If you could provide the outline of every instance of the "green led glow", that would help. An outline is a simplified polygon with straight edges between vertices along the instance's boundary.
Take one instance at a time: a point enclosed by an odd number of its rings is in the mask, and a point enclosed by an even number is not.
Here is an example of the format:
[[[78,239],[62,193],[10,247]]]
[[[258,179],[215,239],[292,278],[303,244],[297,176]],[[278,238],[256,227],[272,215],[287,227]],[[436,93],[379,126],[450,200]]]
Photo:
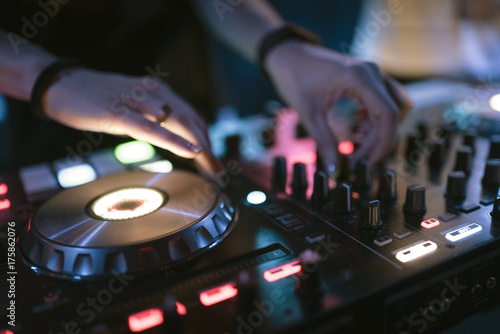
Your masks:
[[[115,148],[114,153],[117,159],[123,164],[128,164],[140,162],[148,160],[154,157],[155,153],[153,146],[145,142],[137,141],[133,141],[125,143],[119,145]]]

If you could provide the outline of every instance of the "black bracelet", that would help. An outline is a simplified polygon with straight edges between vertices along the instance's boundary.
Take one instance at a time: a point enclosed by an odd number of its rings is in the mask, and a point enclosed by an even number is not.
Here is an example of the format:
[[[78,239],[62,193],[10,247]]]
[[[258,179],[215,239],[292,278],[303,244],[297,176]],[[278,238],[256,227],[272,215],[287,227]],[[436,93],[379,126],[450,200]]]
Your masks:
[[[259,46],[258,51],[258,59],[259,65],[263,74],[269,79],[269,76],[267,72],[264,67],[264,63],[267,56],[270,51],[276,46],[281,43],[291,39],[294,39],[307,42],[312,44],[319,45],[323,44],[320,37],[308,30],[302,27],[292,24],[287,24],[282,27],[276,30],[271,32],[264,37]]]
[[[77,62],[72,60],[60,59],[50,65],[43,70],[39,75],[34,85],[31,93],[30,108],[32,112],[42,119],[49,120],[49,119],[44,112],[43,107],[43,97],[46,91],[55,80],[62,70],[73,67],[77,67],[81,65]]]

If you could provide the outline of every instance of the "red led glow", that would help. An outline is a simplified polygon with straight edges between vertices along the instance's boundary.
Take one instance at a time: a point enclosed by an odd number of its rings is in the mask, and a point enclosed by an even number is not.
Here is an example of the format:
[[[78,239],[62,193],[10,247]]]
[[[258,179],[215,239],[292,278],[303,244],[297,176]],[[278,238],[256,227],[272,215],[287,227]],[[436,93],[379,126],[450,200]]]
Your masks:
[[[11,204],[9,200],[10,199],[5,199],[0,201],[0,212],[1,210],[5,210],[9,208],[10,208]]]
[[[201,292],[199,298],[201,303],[205,306],[210,306],[220,302],[231,298],[237,295],[237,290],[234,283],[229,283],[224,285]]]
[[[297,155],[292,156],[288,158],[290,162],[290,166],[296,163],[302,163],[306,165],[311,164],[316,162],[317,157],[315,152],[305,152],[305,153]]]
[[[12,331],[8,330],[2,330],[1,329],[0,334],[14,334]]]
[[[347,155],[351,154],[354,150],[354,144],[350,141],[342,141],[344,142],[340,142],[338,146],[338,151],[342,154]]]
[[[357,199],[360,197],[359,193],[356,192],[352,192],[352,198]]]
[[[8,188],[6,184],[5,183],[1,183],[0,186],[0,195],[4,195],[8,192]],[[1,331],[0,333],[1,334]]]
[[[421,226],[427,229],[431,229],[440,225],[440,223],[437,219],[433,218],[431,218],[426,220],[422,222],[421,221]]]
[[[141,332],[153,327],[157,326],[163,323],[163,313],[161,309],[157,308],[152,308],[129,316],[128,321],[129,327],[132,332]]]
[[[180,302],[176,302],[177,313],[180,315],[185,315],[187,314],[187,310],[185,306],[181,303]]]
[[[301,271],[301,267],[300,260],[296,260],[296,261],[291,262],[272,269],[266,270],[263,275],[264,279],[269,282],[273,282],[289,276],[297,273]]]

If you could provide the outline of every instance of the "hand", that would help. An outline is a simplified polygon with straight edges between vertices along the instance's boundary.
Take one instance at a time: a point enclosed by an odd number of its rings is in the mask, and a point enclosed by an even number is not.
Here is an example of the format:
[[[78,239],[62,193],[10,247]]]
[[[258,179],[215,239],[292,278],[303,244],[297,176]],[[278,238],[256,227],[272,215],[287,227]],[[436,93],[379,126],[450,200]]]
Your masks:
[[[400,84],[393,79],[383,75],[375,64],[359,61],[323,47],[297,41],[288,41],[279,45],[271,51],[266,60],[264,65],[278,91],[285,101],[297,110],[302,121],[309,133],[316,141],[329,171],[333,171],[338,162],[337,140],[329,124],[328,117],[328,112],[340,97],[345,97],[357,100],[366,110],[367,117],[372,126],[363,127],[368,130],[365,139],[353,154],[352,164],[365,156],[373,166],[391,151],[395,143],[397,126],[400,114],[410,109],[412,105],[411,101]]]
[[[76,129],[122,135],[128,135],[138,140],[145,141],[186,158],[194,158],[201,171],[207,176],[212,177],[221,170],[220,164],[211,151],[206,124],[193,108],[165,84],[161,83],[151,77],[132,77],[83,69],[72,69],[64,72],[58,80],[50,86],[44,97],[44,109],[47,116],[60,123]]]

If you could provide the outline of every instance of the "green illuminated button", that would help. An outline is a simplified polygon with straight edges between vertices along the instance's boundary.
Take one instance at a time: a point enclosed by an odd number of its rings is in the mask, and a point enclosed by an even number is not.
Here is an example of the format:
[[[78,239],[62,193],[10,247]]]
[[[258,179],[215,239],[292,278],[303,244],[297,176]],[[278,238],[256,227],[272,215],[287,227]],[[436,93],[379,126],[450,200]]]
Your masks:
[[[154,157],[155,153],[153,146],[145,142],[137,141],[133,141],[125,143],[119,145],[115,148],[114,153],[117,159],[123,164],[128,164],[140,162],[148,160]]]

